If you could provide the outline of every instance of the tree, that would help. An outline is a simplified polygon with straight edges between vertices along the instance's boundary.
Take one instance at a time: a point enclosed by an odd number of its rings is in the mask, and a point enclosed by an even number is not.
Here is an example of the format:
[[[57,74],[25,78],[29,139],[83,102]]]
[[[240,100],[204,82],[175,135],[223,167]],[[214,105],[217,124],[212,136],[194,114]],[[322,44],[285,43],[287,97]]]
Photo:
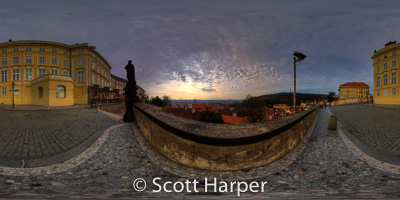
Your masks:
[[[162,98],[163,106],[170,106],[171,104],[171,98],[168,96],[164,95]]]
[[[328,96],[327,97],[327,101],[330,102],[334,101],[335,92],[329,92]]]
[[[158,96],[154,97],[152,97],[150,101],[151,104],[161,107],[163,106],[163,102],[161,98]]]
[[[212,123],[224,123],[221,113],[214,112],[207,109],[200,114],[199,121],[207,122]]]
[[[240,108],[248,118],[249,122],[252,123],[253,123],[261,119],[265,113],[265,103],[262,99],[258,97],[252,96],[249,93],[245,99],[240,105]]]

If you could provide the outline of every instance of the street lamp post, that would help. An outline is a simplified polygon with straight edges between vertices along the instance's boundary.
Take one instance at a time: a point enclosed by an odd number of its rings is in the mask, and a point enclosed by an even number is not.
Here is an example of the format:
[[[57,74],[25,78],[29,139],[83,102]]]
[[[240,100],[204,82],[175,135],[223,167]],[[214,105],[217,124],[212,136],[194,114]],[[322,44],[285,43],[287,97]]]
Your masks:
[[[15,104],[14,103],[14,92],[15,84],[16,83],[12,82],[12,108],[14,109]]]
[[[306,57],[308,57],[303,54],[299,52],[295,51],[293,55],[295,56],[294,59],[294,85],[293,102],[294,114],[296,114],[296,63],[299,62],[300,62],[306,58]]]

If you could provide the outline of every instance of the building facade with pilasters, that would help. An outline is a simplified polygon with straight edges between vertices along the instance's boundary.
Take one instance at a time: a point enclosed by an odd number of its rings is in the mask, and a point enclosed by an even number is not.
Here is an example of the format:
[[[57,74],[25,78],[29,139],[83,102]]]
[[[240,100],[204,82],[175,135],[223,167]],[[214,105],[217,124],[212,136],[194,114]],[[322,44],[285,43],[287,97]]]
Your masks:
[[[385,104],[400,105],[400,96],[399,92],[400,88],[398,77],[400,72],[399,70],[399,66],[400,54],[400,44],[395,41],[391,41],[385,45],[385,47],[377,51],[376,50],[371,58],[373,61],[373,73],[374,87],[373,94],[374,104]]]
[[[97,85],[101,88],[106,88],[115,89],[111,87],[112,77],[110,72],[111,67],[107,61],[96,51],[94,46],[90,46],[86,43],[79,43],[71,45],[55,42],[31,40],[17,41],[11,41],[0,43],[0,71],[1,75],[0,86],[1,91],[0,96],[0,102],[11,106],[13,98],[12,92],[14,92],[14,101],[16,105],[66,106],[77,104],[89,104],[89,87]],[[11,91],[13,82],[15,85],[15,91]]]

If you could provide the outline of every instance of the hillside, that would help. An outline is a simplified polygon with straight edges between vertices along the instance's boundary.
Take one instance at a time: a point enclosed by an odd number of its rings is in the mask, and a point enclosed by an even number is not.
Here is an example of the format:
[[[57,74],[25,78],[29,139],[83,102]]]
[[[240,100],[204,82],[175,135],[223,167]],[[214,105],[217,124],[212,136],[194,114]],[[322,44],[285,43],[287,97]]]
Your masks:
[[[275,104],[283,104],[292,105],[293,103],[293,93],[277,93],[275,94],[268,94],[259,96],[259,97],[264,99],[266,103],[267,107],[271,107]],[[301,102],[311,102],[317,100],[325,100],[328,95],[326,94],[320,94],[302,93],[296,93],[296,105],[300,105]]]

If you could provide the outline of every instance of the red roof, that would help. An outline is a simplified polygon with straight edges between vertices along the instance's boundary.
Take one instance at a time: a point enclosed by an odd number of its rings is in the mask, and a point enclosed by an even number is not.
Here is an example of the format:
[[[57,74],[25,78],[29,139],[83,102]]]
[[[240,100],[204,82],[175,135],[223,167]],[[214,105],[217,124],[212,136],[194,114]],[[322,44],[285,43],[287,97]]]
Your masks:
[[[346,85],[353,86],[370,86],[362,82],[348,82],[341,85],[342,86]]]
[[[225,124],[245,124],[247,119],[247,117],[235,117],[226,115],[222,115],[222,119],[223,118]]]

